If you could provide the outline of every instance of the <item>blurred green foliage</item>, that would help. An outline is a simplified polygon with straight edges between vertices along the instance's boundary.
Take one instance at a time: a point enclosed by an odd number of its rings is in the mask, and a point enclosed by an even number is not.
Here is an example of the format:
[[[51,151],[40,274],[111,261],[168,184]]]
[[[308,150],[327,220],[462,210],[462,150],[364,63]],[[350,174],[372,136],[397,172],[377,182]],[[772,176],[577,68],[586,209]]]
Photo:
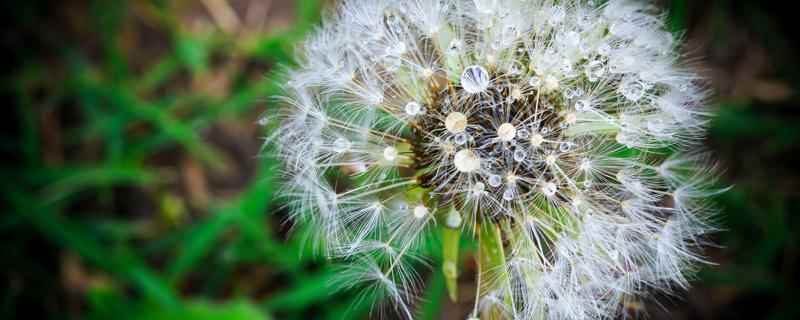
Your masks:
[[[351,292],[331,294],[330,281],[337,275],[333,265],[315,257],[302,226],[288,236],[277,203],[273,202],[275,165],[268,157],[258,158],[260,133],[254,123],[281,82],[279,65],[291,65],[293,48],[318,21],[321,4],[318,0],[297,0],[293,5],[290,26],[265,32],[231,33],[194,28],[185,15],[198,15],[213,22],[199,1],[93,1],[59,4],[62,14],[55,14],[52,2],[36,1],[1,6],[21,35],[36,35],[35,39],[19,38],[9,53],[21,61],[2,82],[3,93],[14,105],[0,147],[5,162],[1,170],[3,214],[0,218],[1,273],[6,283],[0,294],[0,316],[13,320],[34,313],[34,318],[143,319],[320,319],[366,318],[374,303]],[[797,99],[793,96],[779,103],[721,97],[720,113],[711,126],[709,143],[728,171],[721,183],[735,188],[717,199],[725,213],[720,219],[725,231],[717,235],[724,247],[710,250],[711,258],[721,265],[703,270],[699,284],[713,311],[693,310],[702,318],[742,318],[793,319],[800,316],[800,307],[793,301],[797,295],[798,222],[798,151]],[[732,14],[727,7],[750,9],[756,35],[771,39],[781,32],[764,20],[766,14],[749,0],[732,7],[727,1],[715,1],[711,24]],[[440,318],[446,293],[445,277],[436,267],[429,277],[420,312],[424,319]],[[669,28],[677,32],[690,27],[692,3],[684,0],[670,2]],[[728,32],[719,26],[712,40],[727,47]],[[739,313],[736,305],[760,304],[758,314]],[[199,174],[213,191],[194,190]],[[788,72],[783,78],[795,80],[799,73]],[[212,85],[218,81],[228,84],[221,89]]]
[[[267,216],[278,207],[272,203],[274,164],[268,157],[258,159],[259,149],[249,150],[257,167],[236,196],[213,198],[206,204],[192,204],[179,189],[180,172],[171,166],[185,157],[196,159],[203,172],[222,173],[243,169],[204,133],[222,122],[255,122],[261,102],[278,93],[281,65],[290,65],[292,49],[319,19],[320,2],[312,0],[296,1],[291,26],[282,31],[232,36],[218,32],[194,32],[182,22],[177,8],[204,9],[200,3],[103,1],[63,5],[65,9],[89,10],[79,13],[80,31],[91,37],[80,42],[58,41],[41,45],[53,51],[29,56],[5,88],[16,98],[17,136],[3,137],[3,152],[18,163],[2,170],[2,184],[2,199],[10,212],[0,220],[4,240],[0,247],[4,254],[2,274],[13,284],[3,289],[1,311],[4,318],[18,318],[30,312],[48,317],[162,319],[268,319],[272,313],[284,318],[342,318],[346,311],[359,318],[370,306],[351,309],[346,296],[332,296],[327,284],[334,273],[329,265],[315,259],[301,238],[284,241],[278,225],[282,221]],[[212,73],[221,69],[216,57],[243,65],[230,74],[222,74],[231,88],[219,96],[191,89],[193,83],[215,80]],[[52,15],[36,15],[48,5],[38,2],[22,6],[29,15],[19,18],[28,28],[41,24],[69,28],[69,22],[42,21]],[[137,48],[129,48],[130,36],[164,37],[154,57],[142,58]],[[262,293],[248,287],[248,272],[261,273],[280,282],[276,288]],[[124,208],[140,206],[130,194],[145,193],[145,216],[131,216]],[[249,78],[246,72],[249,65],[271,66],[261,75]],[[149,23],[150,34],[130,34],[136,23]],[[58,143],[55,156],[50,149],[46,143]],[[155,161],[156,157],[167,157],[168,166]],[[36,261],[40,254],[56,261]],[[214,1],[208,1],[207,10],[214,11]],[[47,292],[60,284],[69,288]],[[48,244],[31,240],[43,236]],[[258,144],[258,134],[248,137]],[[75,293],[83,297],[68,298]]]

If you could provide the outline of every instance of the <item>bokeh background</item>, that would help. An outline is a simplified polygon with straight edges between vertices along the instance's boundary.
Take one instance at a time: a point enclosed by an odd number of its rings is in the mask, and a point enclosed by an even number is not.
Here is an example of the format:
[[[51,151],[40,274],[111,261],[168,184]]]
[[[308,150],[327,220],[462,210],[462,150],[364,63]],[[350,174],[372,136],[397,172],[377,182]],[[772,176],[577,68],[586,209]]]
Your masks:
[[[14,319],[367,319],[373,306],[371,299],[358,299],[358,292],[333,293],[328,283],[337,276],[332,264],[314,256],[302,225],[292,230],[274,197],[274,164],[261,148],[264,131],[257,120],[277,107],[268,98],[279,93],[282,66],[292,66],[292,50],[319,21],[320,11],[334,4],[328,0],[85,0],[3,1],[0,5],[0,94],[3,104],[0,126],[0,318]],[[686,37],[688,54],[696,58],[715,91],[715,116],[706,143],[725,169],[720,186],[733,185],[732,190],[715,199],[724,212],[719,221],[725,231],[713,236],[720,245],[706,251],[715,265],[704,268],[690,291],[628,308],[647,311],[653,319],[800,319],[798,248],[800,193],[800,94],[800,61],[796,11],[789,2],[744,0],[662,0],[655,3],[669,10],[669,28]],[[459,305],[446,301],[442,275],[437,271],[423,273],[428,284],[417,308],[422,319],[463,319],[472,300],[466,296]],[[471,286],[468,265],[461,286]]]

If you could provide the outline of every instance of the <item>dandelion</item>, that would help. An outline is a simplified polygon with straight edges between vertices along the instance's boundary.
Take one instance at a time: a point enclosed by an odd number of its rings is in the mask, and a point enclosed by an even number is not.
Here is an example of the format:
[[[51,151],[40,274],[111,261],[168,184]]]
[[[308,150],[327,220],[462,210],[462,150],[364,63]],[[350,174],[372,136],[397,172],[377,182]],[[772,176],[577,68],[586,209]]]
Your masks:
[[[424,246],[432,236],[441,239],[443,260],[437,263],[446,277],[449,296],[455,300],[463,256],[476,259],[474,319],[611,319],[625,312],[625,308],[650,293],[687,287],[697,265],[704,262],[698,250],[706,233],[715,230],[709,221],[714,212],[707,199],[720,191],[710,189],[715,182],[708,177],[708,156],[696,152],[709,114],[704,108],[707,95],[700,78],[682,63],[675,38],[665,29],[663,17],[654,6],[631,0],[591,1],[566,0],[344,0],[302,48],[299,66],[290,72],[277,129],[269,138],[283,164],[283,195],[294,220],[310,225],[324,254],[345,263],[338,282],[385,298],[400,317],[414,318],[414,305],[423,285],[416,270],[427,263]],[[474,254],[458,256],[461,239],[475,239],[478,249]]]

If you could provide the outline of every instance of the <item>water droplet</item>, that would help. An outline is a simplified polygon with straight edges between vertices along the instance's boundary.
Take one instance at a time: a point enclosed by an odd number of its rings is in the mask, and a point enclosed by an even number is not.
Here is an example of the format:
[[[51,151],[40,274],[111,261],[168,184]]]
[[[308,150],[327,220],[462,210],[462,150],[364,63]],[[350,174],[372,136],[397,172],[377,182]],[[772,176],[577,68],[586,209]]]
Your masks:
[[[405,211],[409,209],[409,206],[407,202],[403,201],[402,201],[397,204],[397,206],[398,210],[403,211]]]
[[[594,60],[590,62],[585,66],[585,72],[586,76],[590,82],[595,82],[599,80],[599,79],[603,77],[606,71],[605,66],[600,60]]]
[[[530,133],[527,129],[523,128],[522,128],[517,131],[517,136],[521,139],[528,139],[530,135]]]
[[[348,151],[351,147],[351,142],[345,138],[340,137],[336,139],[335,139],[332,146],[333,151],[338,153],[342,153]]]
[[[532,76],[529,80],[528,82],[531,87],[539,87],[541,84],[541,79],[537,76]]]
[[[478,182],[474,184],[472,188],[472,191],[474,195],[478,195],[482,194],[485,190],[485,186],[483,183],[479,182]]]
[[[586,158],[584,158],[583,160],[582,158],[580,165],[579,164],[579,169],[582,171],[588,171],[590,170],[592,165],[590,160]]]
[[[502,196],[504,200],[509,201],[513,200],[515,196],[515,193],[513,189],[509,188],[504,191]]]
[[[498,175],[493,174],[489,176],[488,182],[490,186],[495,187],[499,187],[502,183],[502,178]]]
[[[449,132],[454,133],[458,133],[462,132],[466,129],[468,122],[467,116],[462,113],[458,112],[449,113],[445,120],[445,127]]]
[[[535,133],[530,138],[530,144],[534,147],[540,147],[544,140],[544,138],[541,134]]]
[[[419,219],[423,218],[427,216],[429,212],[428,208],[421,204],[419,205],[418,205],[414,208],[413,213],[414,217]]]
[[[419,103],[412,101],[413,102],[408,102],[405,107],[405,111],[407,115],[413,116],[417,115],[421,113],[422,107]]]
[[[446,221],[446,225],[451,228],[457,228],[461,225],[462,221],[462,217],[458,211],[453,209],[454,210],[450,210],[447,216]]]
[[[635,79],[628,78],[621,83],[619,87],[619,92],[626,98],[631,101],[636,102],[640,100],[644,96],[645,92],[645,88],[644,84],[639,81]]]
[[[550,128],[548,127],[542,127],[540,130],[540,131],[542,135],[546,135],[550,132]]]
[[[460,52],[463,47],[463,42],[459,39],[454,39],[452,40],[451,40],[448,46],[448,51],[449,49],[450,53],[455,53]]]
[[[567,142],[562,142],[559,146],[559,150],[562,152],[568,152],[571,148],[572,147],[571,143]]]
[[[479,157],[470,149],[462,149],[455,153],[453,161],[454,165],[458,171],[466,173],[477,171],[480,167],[481,161]]]
[[[513,157],[515,161],[520,162],[526,159],[527,154],[524,150],[520,149],[516,149],[514,152]]]
[[[263,117],[259,119],[258,118],[257,124],[261,126],[266,126],[269,122],[269,118],[267,117]]]
[[[509,67],[508,69],[508,73],[512,75],[518,75],[522,74],[522,66],[519,62],[515,61],[513,61]]]
[[[546,155],[545,161],[547,164],[551,166],[555,164],[557,159],[555,155],[551,154],[547,156]]]
[[[454,139],[454,142],[458,145],[464,145],[468,140],[468,136],[465,132],[461,132],[461,133],[455,135],[453,139]]]
[[[550,197],[554,195],[557,191],[557,187],[554,183],[550,182],[547,182],[542,185],[541,190],[544,195]]]
[[[383,156],[385,160],[392,162],[392,161],[396,160],[396,159],[398,155],[398,150],[394,147],[390,146],[383,149]]]
[[[575,102],[575,110],[580,112],[587,111],[589,110],[591,106],[591,102],[589,100],[585,99],[582,99]]]
[[[465,69],[461,76],[461,84],[465,91],[472,94],[480,93],[486,90],[490,83],[489,75],[487,71],[482,66],[473,65]]]
[[[499,140],[501,141],[508,142],[513,140],[516,136],[516,128],[510,123],[502,123],[497,129],[497,135]]]

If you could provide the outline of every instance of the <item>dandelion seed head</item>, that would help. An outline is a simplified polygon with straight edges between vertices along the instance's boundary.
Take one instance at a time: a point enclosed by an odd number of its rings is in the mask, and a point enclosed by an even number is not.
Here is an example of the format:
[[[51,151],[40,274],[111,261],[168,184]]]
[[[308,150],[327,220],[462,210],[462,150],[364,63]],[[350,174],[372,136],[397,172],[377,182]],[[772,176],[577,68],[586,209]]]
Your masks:
[[[359,265],[345,275],[382,292],[402,317],[413,318],[412,304],[422,285],[408,261],[417,259],[424,240],[437,227],[463,230],[462,236],[475,235],[479,226],[497,225],[502,239],[499,249],[507,255],[507,264],[492,268],[505,275],[481,284],[474,319],[485,313],[511,319],[607,319],[616,317],[627,298],[688,285],[696,264],[704,262],[697,252],[703,235],[715,229],[707,222],[714,209],[706,201],[713,194],[707,158],[692,151],[703,138],[709,114],[703,82],[684,61],[675,37],[668,31],[662,15],[654,6],[631,0],[590,1],[500,0],[344,0],[298,51],[298,67],[290,71],[282,103],[286,107],[268,118],[282,121],[269,138],[283,164],[283,196],[294,220],[312,225],[326,255]],[[459,267],[448,260],[444,268],[455,275]]]

